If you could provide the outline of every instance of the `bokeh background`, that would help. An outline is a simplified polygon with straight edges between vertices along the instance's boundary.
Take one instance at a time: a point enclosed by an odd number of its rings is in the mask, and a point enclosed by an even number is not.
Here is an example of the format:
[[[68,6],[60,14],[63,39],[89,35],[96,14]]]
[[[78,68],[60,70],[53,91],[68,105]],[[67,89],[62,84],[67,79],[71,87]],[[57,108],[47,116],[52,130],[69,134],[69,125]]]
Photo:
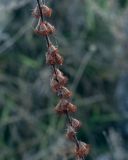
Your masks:
[[[128,160],[128,70],[128,0],[50,0],[45,2],[53,8],[53,16],[49,21],[54,24],[57,30],[54,38],[52,38],[53,43],[58,46],[65,60],[64,65],[60,68],[69,78],[68,87],[74,92],[73,101],[78,107],[78,113],[74,116],[82,121],[82,127],[78,134],[79,139],[91,144],[91,152],[86,160]],[[50,68],[46,65],[45,60],[46,45],[44,40],[33,33],[36,22],[31,15],[32,10],[36,4],[34,0],[0,0],[0,160],[73,160],[73,144],[68,142],[65,137],[66,127],[66,121],[65,117],[60,117],[55,114],[53,110],[59,99],[52,93],[49,85],[50,73]]]

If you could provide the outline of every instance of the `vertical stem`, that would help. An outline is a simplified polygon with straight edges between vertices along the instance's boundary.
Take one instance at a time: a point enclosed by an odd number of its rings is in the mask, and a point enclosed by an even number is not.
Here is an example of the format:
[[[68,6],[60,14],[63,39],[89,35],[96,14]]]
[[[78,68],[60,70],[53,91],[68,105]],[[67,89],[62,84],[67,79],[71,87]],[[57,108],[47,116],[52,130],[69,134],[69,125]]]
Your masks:
[[[41,19],[42,22],[46,21],[45,20],[44,16],[42,12],[41,3],[40,5],[40,0],[36,0],[39,8]],[[65,114],[67,118],[69,124],[72,126],[72,120],[70,119],[72,119],[68,111],[66,111]],[[79,144],[79,139],[78,141],[76,134],[74,137],[74,140],[73,140],[77,148],[79,149],[80,145]],[[50,38],[49,39],[48,35],[45,36],[47,45],[48,48],[51,43]],[[56,76],[56,79],[59,84],[59,81],[57,77],[56,68],[56,66],[54,65],[52,65],[53,71]],[[43,0],[43,4],[45,4],[45,0]],[[82,160],[84,160],[84,157],[82,157]]]

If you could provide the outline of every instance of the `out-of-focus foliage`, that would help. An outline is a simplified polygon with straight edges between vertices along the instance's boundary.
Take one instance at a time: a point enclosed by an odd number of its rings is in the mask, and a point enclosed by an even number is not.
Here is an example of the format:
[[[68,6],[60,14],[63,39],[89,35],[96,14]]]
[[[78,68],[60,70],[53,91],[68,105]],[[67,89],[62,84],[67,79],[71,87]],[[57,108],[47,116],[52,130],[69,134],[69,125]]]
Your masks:
[[[92,148],[90,155],[87,160],[127,160],[128,158],[128,127],[128,62],[128,1],[126,0],[65,0],[57,1],[49,0],[48,4],[53,8],[53,16],[49,21],[54,24],[57,30],[55,37],[51,39],[58,46],[65,60],[64,66],[60,67],[69,78],[69,86],[74,92],[73,102],[78,105],[78,112],[76,115],[83,123],[82,127],[78,135],[80,139],[91,144]],[[45,63],[45,51],[46,53],[45,41],[40,37],[34,35],[33,30],[36,22],[31,15],[32,10],[35,5],[35,1],[25,0],[0,0],[0,160],[7,160],[73,160],[73,145],[67,141],[64,135],[65,129],[65,117],[58,117],[53,110],[58,100],[56,96],[52,94],[49,86],[50,72],[50,68]]]

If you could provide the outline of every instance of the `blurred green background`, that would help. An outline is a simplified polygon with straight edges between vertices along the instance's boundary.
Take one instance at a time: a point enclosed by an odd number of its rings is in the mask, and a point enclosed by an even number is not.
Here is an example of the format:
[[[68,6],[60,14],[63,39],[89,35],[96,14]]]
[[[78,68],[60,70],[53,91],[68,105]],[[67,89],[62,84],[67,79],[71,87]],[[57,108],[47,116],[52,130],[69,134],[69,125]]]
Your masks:
[[[78,107],[78,111],[74,116],[82,121],[82,127],[78,133],[79,139],[91,144],[91,152],[86,160],[128,160],[128,70],[128,4],[128,0],[122,0],[58,0],[50,0],[45,2],[53,9],[53,16],[48,21],[55,25],[57,31],[54,38],[52,38],[53,43],[58,46],[65,60],[64,65],[60,68],[69,78],[68,87],[74,92],[73,101]],[[31,15],[32,10],[36,4],[34,0],[0,0],[0,160],[73,160],[73,144],[68,142],[65,137],[66,127],[66,117],[61,117],[56,115],[53,110],[59,99],[51,92],[49,83],[50,79],[50,69],[45,63],[45,59],[46,45],[44,40],[33,33],[33,31],[36,21]]]

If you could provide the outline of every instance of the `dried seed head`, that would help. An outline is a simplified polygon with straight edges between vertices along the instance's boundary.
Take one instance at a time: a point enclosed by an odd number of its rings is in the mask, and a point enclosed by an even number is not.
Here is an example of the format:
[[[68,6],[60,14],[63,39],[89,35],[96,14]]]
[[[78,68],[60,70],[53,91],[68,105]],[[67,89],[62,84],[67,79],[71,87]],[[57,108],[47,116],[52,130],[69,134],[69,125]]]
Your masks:
[[[56,60],[56,64],[61,65],[63,64],[63,58],[60,54],[56,54],[55,56]]]
[[[63,60],[62,56],[58,53],[54,53],[54,51],[52,54],[46,53],[46,63],[52,65],[62,65],[63,64]]]
[[[51,9],[45,5],[41,5],[41,10],[43,15],[47,17],[50,17],[52,13],[52,9]],[[40,16],[40,11],[38,6],[36,6],[32,13],[32,15],[36,18],[40,18],[41,14]]]
[[[52,54],[46,53],[46,63],[51,65],[55,65],[56,63],[56,59],[55,54]]]
[[[64,98],[71,98],[72,94],[73,93],[66,88],[67,87],[62,87],[61,90],[61,96]]]
[[[68,79],[68,78],[64,76],[62,72],[58,69],[56,69],[56,73],[53,73],[53,77],[55,80],[57,75],[57,78],[60,84],[63,86],[67,83]]]
[[[79,129],[81,126],[81,122],[79,120],[72,118],[71,120],[71,124],[74,129]]]
[[[73,140],[75,136],[76,132],[75,134],[75,130],[72,126],[68,126],[66,136],[68,139]]]
[[[87,144],[83,142],[80,142],[79,144],[79,148],[77,147],[75,151],[76,156],[79,158],[81,158],[88,155],[90,150],[90,146]]]
[[[54,54],[52,53],[57,54],[58,52],[58,48],[57,48],[52,44],[50,44],[48,48],[48,54]]]
[[[57,73],[57,76],[63,76],[63,73],[58,69],[56,69],[56,74],[53,74],[53,76],[56,76]]]
[[[59,84],[57,80],[52,78],[50,83],[51,89],[52,87],[53,92],[57,92],[60,88],[60,82]]]
[[[35,18],[39,18],[40,16],[40,11],[38,6],[37,6],[33,9],[32,14]]]
[[[59,76],[61,77],[52,77],[50,83],[51,89],[52,87],[53,92],[57,92],[60,91],[60,96],[61,94],[61,87],[65,85],[67,82],[67,78],[63,76]]]
[[[55,31],[55,27],[50,24],[51,23],[45,22],[46,26],[47,26],[48,34],[53,34]]]
[[[34,31],[36,34],[43,35],[47,35],[48,34],[47,29],[47,27],[45,23],[43,22],[39,22],[36,27]]]
[[[39,22],[37,25],[36,30],[35,28],[35,33],[37,33],[37,34],[45,36],[51,34],[55,32],[55,29],[52,25],[47,22]]]
[[[55,108],[55,111],[60,114],[63,114],[67,111],[72,113],[76,112],[76,108],[77,110],[76,106],[64,99],[61,99]]]
[[[59,54],[58,50],[59,49],[54,46],[55,45],[50,44],[49,48],[48,46],[48,51],[46,55],[46,62],[51,65],[57,65],[55,64],[62,65],[63,61],[63,59],[61,55]]]
[[[64,114],[66,110],[66,106],[68,105],[68,101],[66,100],[60,100],[56,107],[55,106],[55,111],[60,114]]]
[[[72,113],[76,112],[77,110],[77,108],[74,104],[70,103],[67,105],[67,111],[71,112]]]
[[[43,15],[47,17],[51,17],[52,11],[52,9],[45,5],[42,5],[41,9],[42,7],[42,11]]]

